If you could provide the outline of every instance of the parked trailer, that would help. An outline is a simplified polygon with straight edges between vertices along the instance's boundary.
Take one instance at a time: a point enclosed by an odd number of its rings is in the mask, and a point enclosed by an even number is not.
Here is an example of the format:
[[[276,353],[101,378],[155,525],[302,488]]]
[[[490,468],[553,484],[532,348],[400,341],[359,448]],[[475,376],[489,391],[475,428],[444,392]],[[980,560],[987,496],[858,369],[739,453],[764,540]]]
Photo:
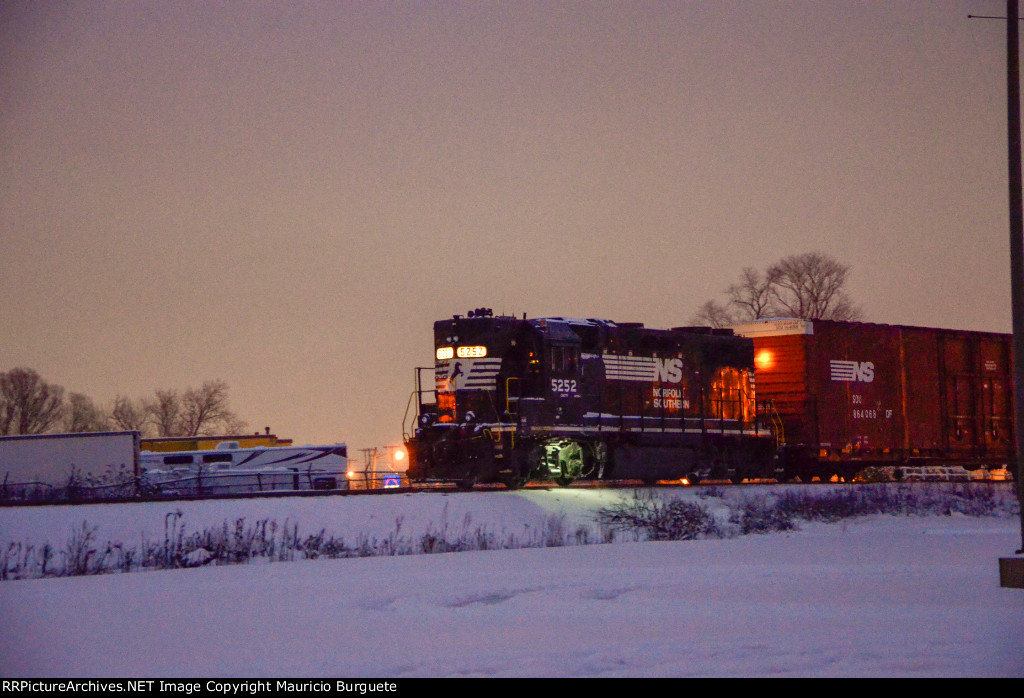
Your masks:
[[[100,489],[133,486],[138,474],[138,461],[140,450],[140,434],[136,431],[33,435],[0,437],[0,482],[7,496],[18,499],[30,492],[68,488]]]
[[[229,495],[265,492],[311,490],[348,490],[348,462],[347,445],[243,448],[237,441],[219,443],[215,449],[172,452],[143,452],[141,456],[141,483],[152,494],[194,495]]]
[[[758,401],[769,401],[780,422],[780,460],[787,475],[804,479],[837,475],[847,479],[868,465],[943,465],[990,469],[1003,468],[1015,461],[1011,337],[1005,334],[864,323],[789,319],[771,319],[739,325],[733,331],[754,341]]]

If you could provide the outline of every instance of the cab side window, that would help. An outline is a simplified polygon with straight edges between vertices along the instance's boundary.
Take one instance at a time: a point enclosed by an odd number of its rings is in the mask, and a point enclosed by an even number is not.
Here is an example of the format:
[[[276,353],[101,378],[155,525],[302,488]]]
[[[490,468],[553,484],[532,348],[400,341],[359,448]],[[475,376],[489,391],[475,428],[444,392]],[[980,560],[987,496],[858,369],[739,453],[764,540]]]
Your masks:
[[[578,373],[580,362],[580,352],[578,346],[568,345],[552,345],[550,353],[551,362],[550,367],[552,374],[568,375],[566,374],[574,375]]]

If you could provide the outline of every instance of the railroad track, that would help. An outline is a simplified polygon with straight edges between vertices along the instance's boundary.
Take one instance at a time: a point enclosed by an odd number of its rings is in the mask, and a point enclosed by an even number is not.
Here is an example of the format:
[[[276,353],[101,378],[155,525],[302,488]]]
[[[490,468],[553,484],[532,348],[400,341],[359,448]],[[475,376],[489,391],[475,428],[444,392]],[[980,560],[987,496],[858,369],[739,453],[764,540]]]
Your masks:
[[[0,501],[0,506],[22,506],[129,503],[251,499],[266,498],[356,496],[381,496],[427,493],[478,492],[514,492],[501,483],[479,484],[468,490],[457,486],[456,482],[432,482],[394,488],[360,488],[325,490],[286,490],[240,493],[155,494],[109,498],[81,498],[62,500],[57,499],[30,501]],[[662,489],[728,486],[755,486],[762,487],[782,484],[793,485],[805,484],[809,486],[824,484],[875,484],[871,483],[845,483],[841,481],[814,481],[806,483],[781,483],[775,480],[765,479],[733,483],[729,480],[706,480],[697,485],[691,485],[675,480],[663,480],[651,485],[639,480],[607,480],[597,481],[581,480],[562,487],[554,482],[530,481],[520,489],[549,491],[570,490],[658,488]],[[972,484],[985,485],[998,484],[1004,481],[973,480],[966,482],[932,482],[906,481],[901,484]]]

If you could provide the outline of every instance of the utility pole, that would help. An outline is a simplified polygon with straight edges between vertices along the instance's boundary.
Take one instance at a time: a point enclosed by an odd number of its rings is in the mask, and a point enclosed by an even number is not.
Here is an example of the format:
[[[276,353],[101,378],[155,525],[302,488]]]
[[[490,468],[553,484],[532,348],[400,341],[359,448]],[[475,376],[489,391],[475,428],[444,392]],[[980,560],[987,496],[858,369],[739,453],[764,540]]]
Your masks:
[[[1017,550],[1018,556],[1024,553],[1024,445],[1024,204],[1022,190],[1020,99],[1018,16],[1018,0],[1007,0],[1007,68],[1009,205],[1013,342],[1016,473],[1016,488],[1021,510],[1021,548]],[[1024,558],[1000,558],[1000,578],[1002,587],[1024,588]]]

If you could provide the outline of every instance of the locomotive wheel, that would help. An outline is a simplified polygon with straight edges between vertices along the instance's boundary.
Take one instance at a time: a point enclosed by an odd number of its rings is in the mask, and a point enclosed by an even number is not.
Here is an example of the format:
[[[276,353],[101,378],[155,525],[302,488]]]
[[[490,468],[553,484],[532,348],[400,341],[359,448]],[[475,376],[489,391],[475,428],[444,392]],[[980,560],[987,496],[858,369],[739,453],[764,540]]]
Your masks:
[[[465,478],[457,481],[456,482],[456,489],[463,491],[471,491],[476,483],[477,479],[475,475],[470,475]]]
[[[503,478],[502,482],[508,489],[513,490],[520,489],[526,485],[529,480],[529,475],[508,475]]]
[[[561,486],[566,486],[581,476],[585,474],[584,448],[578,443],[569,441],[559,452],[558,462],[559,474],[553,478]]]

